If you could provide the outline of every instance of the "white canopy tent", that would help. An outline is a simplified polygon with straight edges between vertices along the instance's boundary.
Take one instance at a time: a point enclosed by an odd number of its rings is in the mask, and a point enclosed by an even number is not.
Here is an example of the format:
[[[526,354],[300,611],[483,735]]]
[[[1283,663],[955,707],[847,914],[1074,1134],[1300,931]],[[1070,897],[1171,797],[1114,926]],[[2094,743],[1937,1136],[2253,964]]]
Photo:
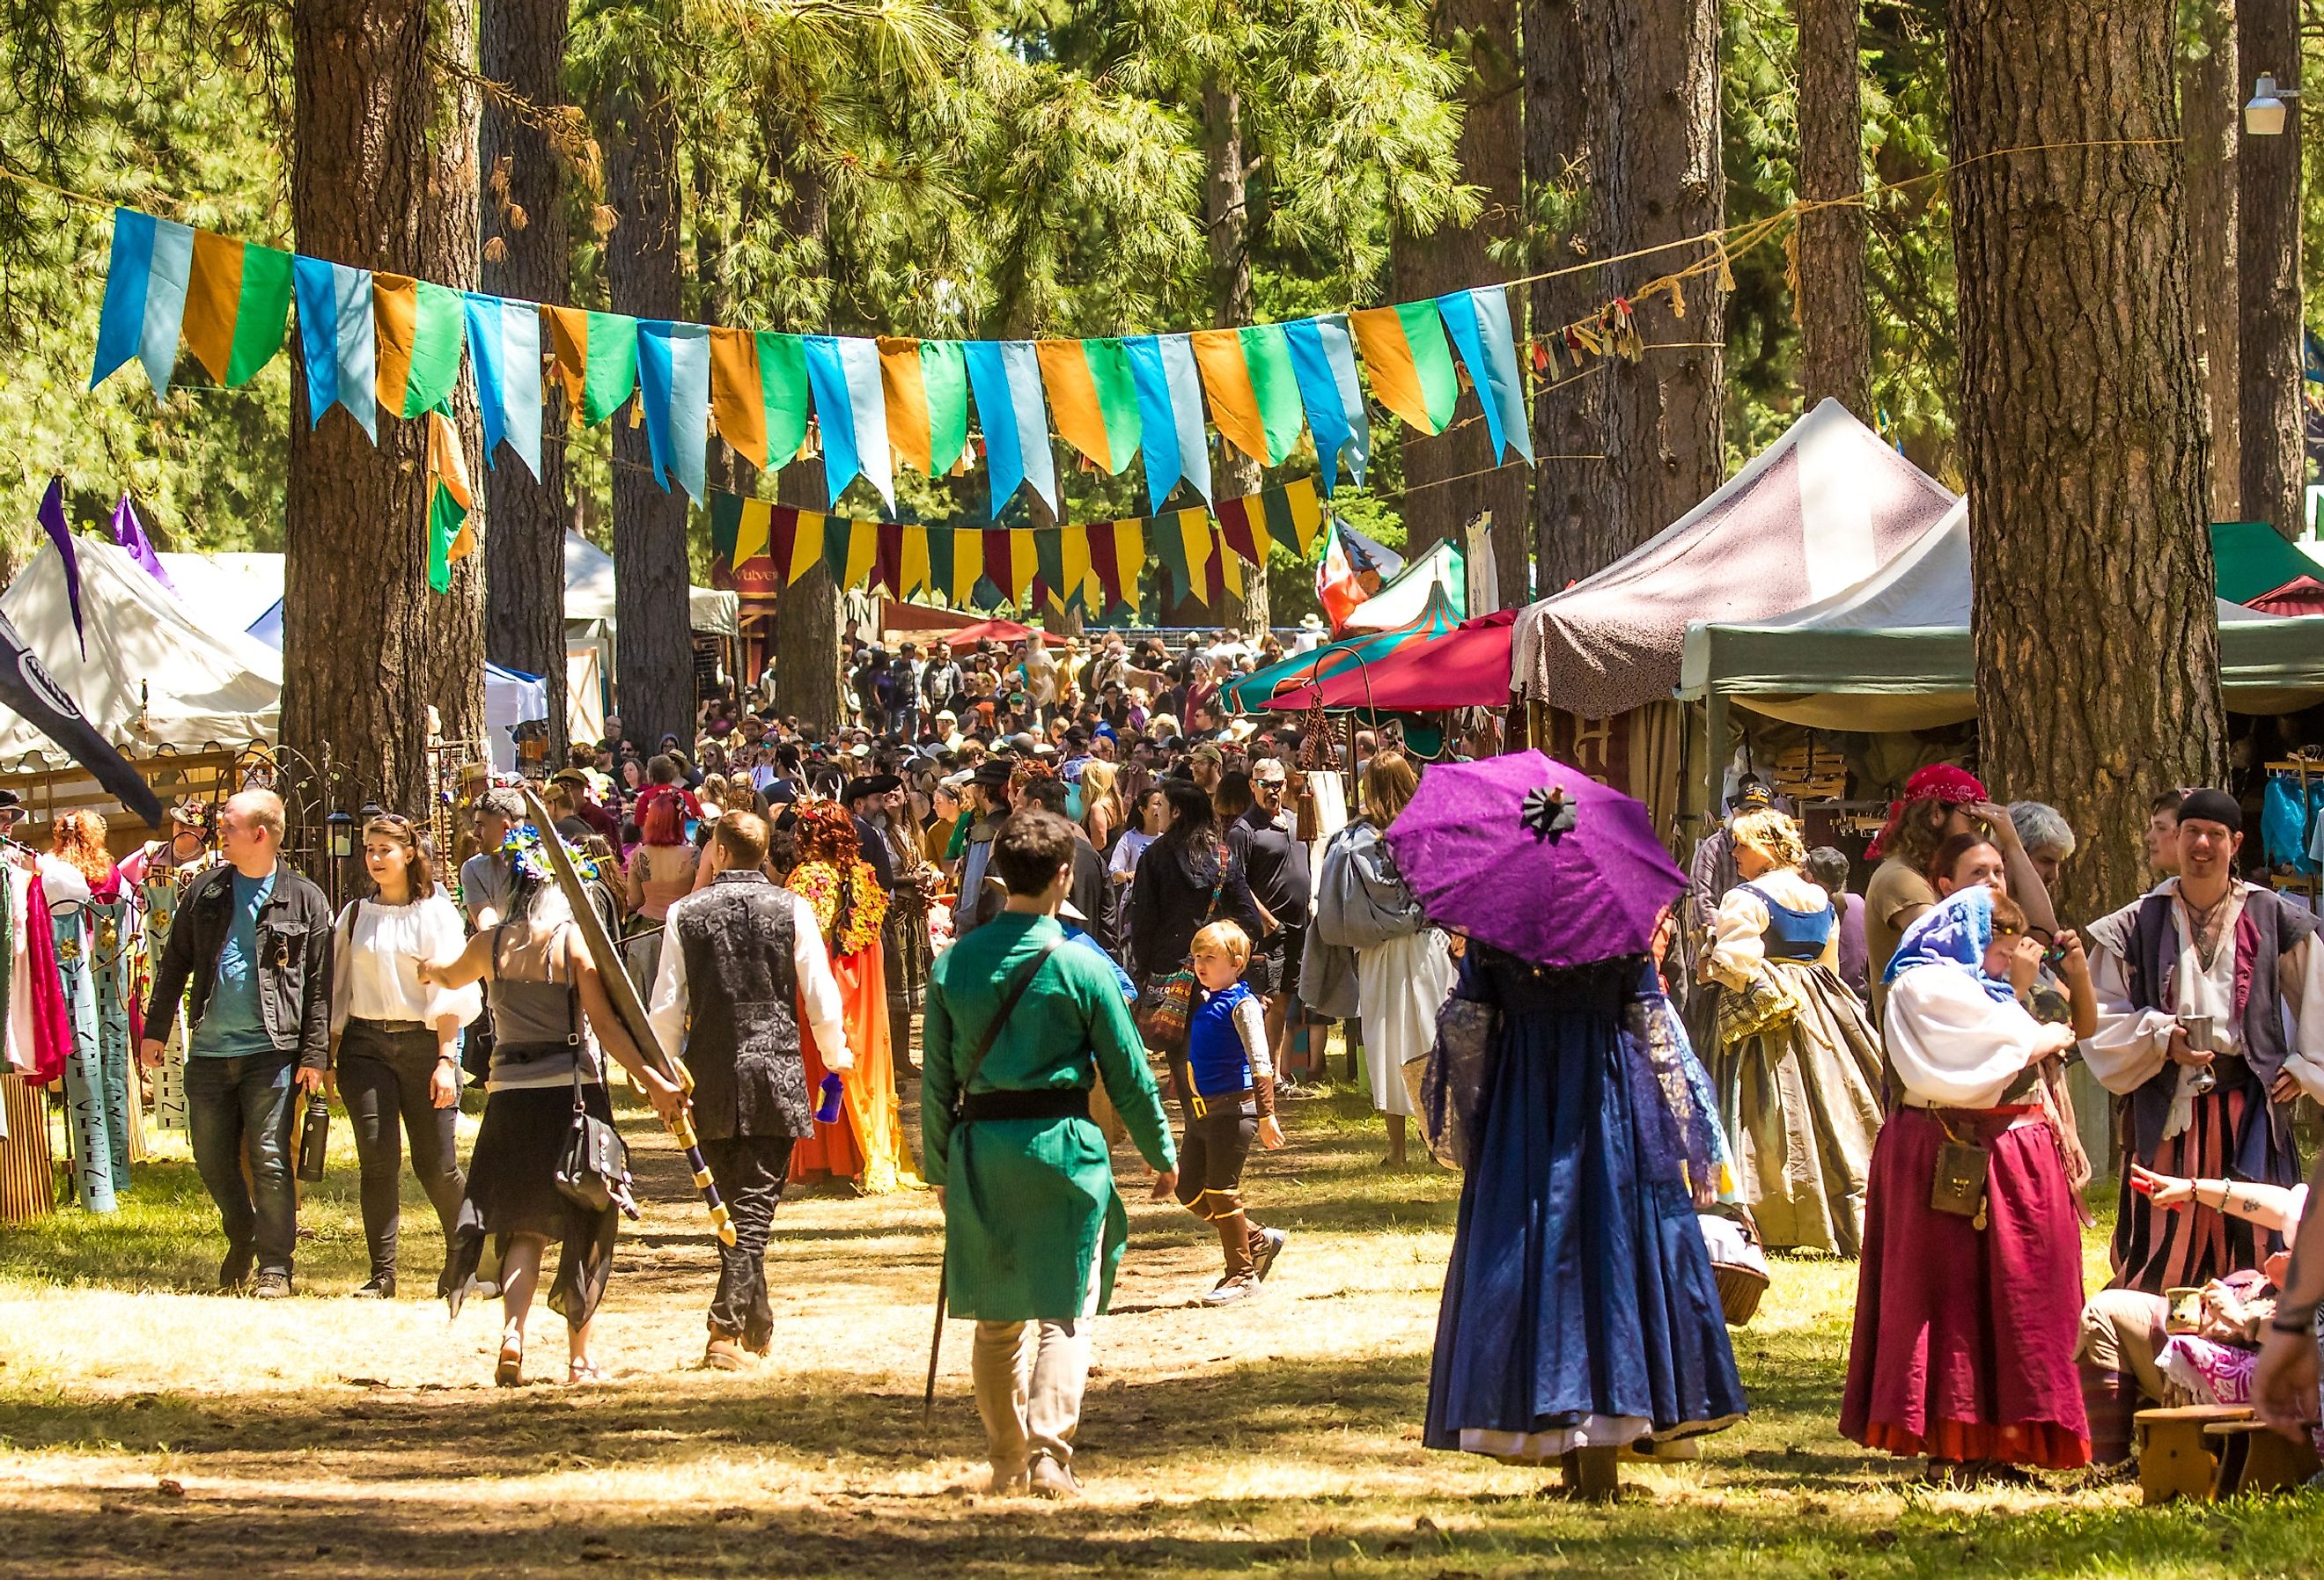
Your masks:
[[[604,621],[609,627],[615,618],[615,580],[613,557],[569,530],[566,535],[566,621]],[[689,617],[692,630],[702,634],[731,636],[736,634],[739,597],[734,592],[695,587],[689,588]]]
[[[1835,400],[1827,399],[1687,514],[1612,566],[1520,611],[1513,633],[1511,688],[1528,698],[1589,719],[1607,718],[1667,698],[1680,679],[1685,630],[1691,622],[1768,619],[1852,586],[1873,574],[1953,507],[1956,496],[1897,453]]]
[[[219,631],[197,619],[124,550],[101,539],[83,534],[75,539],[87,651],[76,637],[62,560],[54,544],[45,544],[0,596],[0,606],[57,681],[106,739],[139,755],[163,745],[183,751],[276,738],[282,678],[280,654],[235,630]],[[0,756],[13,762],[35,750],[58,758],[59,750],[23,718],[0,708]]]

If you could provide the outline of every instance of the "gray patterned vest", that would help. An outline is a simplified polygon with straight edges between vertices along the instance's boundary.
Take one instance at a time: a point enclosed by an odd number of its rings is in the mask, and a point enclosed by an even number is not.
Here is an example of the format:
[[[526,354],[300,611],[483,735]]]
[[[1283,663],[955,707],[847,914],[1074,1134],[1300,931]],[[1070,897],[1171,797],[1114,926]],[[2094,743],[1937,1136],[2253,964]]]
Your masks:
[[[753,872],[720,873],[710,888],[682,898],[670,907],[687,984],[688,1019],[683,1055],[696,1082],[693,1103],[696,1131],[706,1141],[749,1135],[803,1138],[814,1132],[798,1023],[792,897]]]

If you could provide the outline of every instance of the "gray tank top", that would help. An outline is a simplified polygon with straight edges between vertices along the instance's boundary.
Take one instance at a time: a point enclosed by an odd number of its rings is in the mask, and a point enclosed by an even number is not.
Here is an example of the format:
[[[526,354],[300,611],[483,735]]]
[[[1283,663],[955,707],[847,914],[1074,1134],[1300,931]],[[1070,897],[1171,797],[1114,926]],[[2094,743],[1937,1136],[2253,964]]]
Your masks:
[[[585,1034],[573,978],[567,923],[541,935],[505,924],[493,929],[493,969],[489,990],[495,1040],[486,1090],[569,1086],[577,1060],[585,1085],[602,1079],[595,1046]]]

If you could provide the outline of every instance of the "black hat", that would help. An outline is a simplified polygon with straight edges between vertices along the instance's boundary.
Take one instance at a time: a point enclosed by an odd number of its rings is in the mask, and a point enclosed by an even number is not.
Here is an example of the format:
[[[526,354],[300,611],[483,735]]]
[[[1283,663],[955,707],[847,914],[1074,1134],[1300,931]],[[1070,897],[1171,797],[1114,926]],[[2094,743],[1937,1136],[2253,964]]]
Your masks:
[[[0,789],[0,809],[9,809],[22,808],[22,797],[12,790]]]
[[[1010,782],[1012,773],[1011,764],[1004,759],[989,758],[975,769],[972,782],[977,785],[993,789],[1005,788]]]
[[[883,796],[902,786],[902,780],[895,773],[879,773],[856,777],[846,783],[840,798],[843,803],[851,805],[860,799],[874,796]]]
[[[2226,791],[2210,787],[2190,791],[2181,802],[2176,818],[2180,824],[2199,820],[2222,825],[2235,834],[2243,832],[2243,813],[2239,802]]]

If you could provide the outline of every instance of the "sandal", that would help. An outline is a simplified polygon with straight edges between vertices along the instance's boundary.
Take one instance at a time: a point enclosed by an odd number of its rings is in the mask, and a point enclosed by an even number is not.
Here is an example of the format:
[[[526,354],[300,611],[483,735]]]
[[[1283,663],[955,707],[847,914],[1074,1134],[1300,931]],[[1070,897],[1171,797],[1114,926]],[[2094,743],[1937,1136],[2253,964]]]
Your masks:
[[[568,1384],[574,1385],[601,1383],[610,1381],[610,1374],[591,1362],[585,1360],[568,1361]]]
[[[518,1387],[521,1382],[522,1341],[520,1337],[513,1340],[504,1338],[500,1349],[494,1376],[495,1386],[506,1388]]]

